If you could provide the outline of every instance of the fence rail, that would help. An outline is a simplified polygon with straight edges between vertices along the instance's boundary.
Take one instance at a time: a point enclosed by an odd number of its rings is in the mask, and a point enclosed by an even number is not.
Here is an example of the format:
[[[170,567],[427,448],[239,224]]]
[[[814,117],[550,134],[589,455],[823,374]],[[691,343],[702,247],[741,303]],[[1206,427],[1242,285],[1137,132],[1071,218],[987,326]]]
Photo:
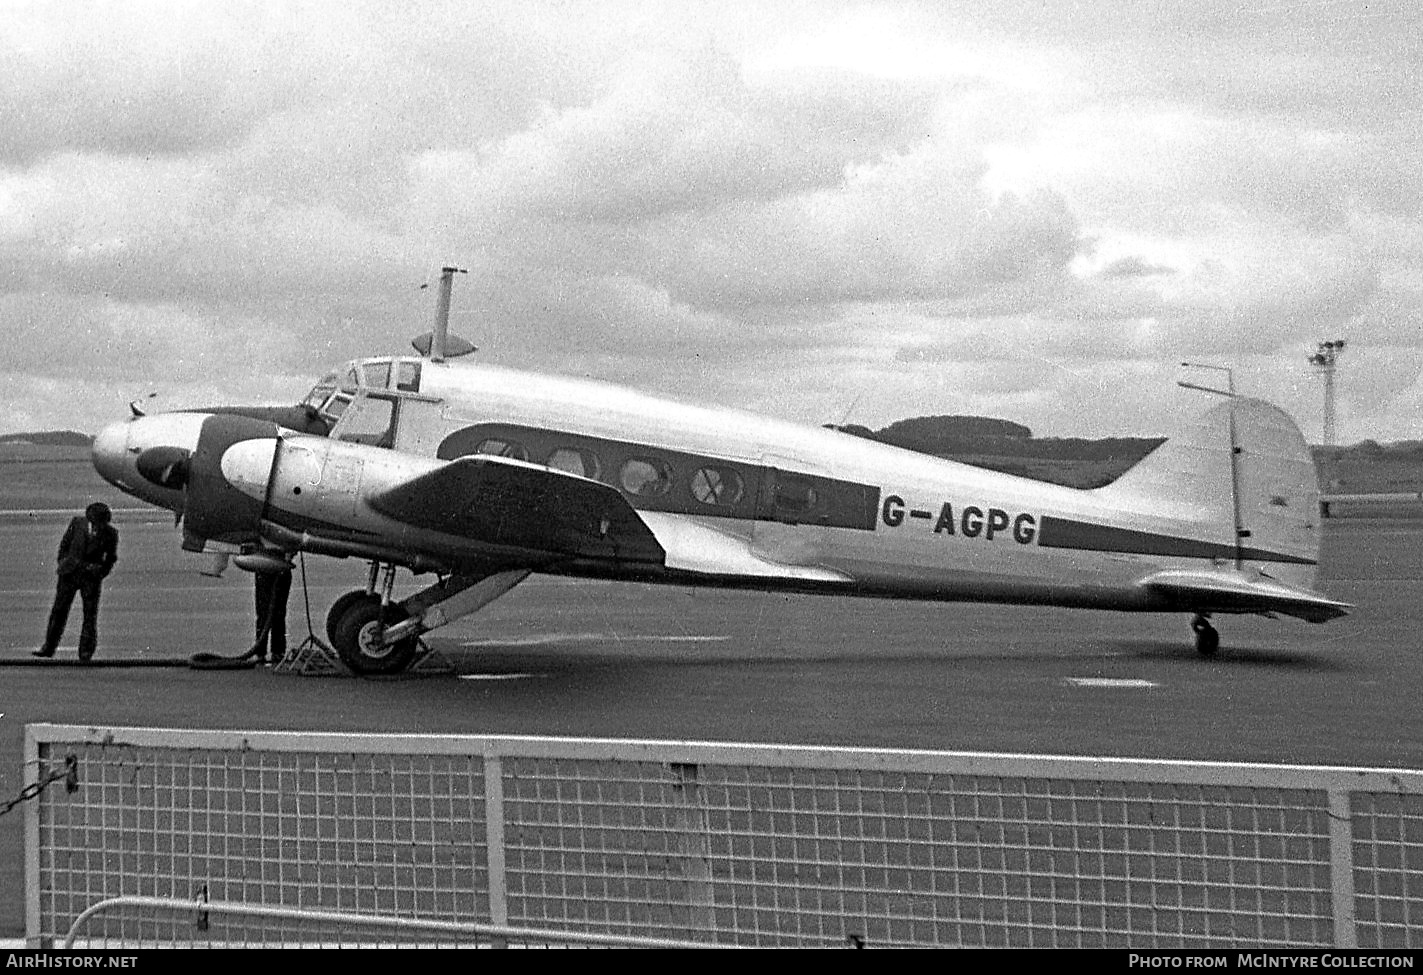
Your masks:
[[[1423,771],[696,743],[507,737],[304,734],[31,725],[26,731],[26,778],[34,783],[75,755],[79,789],[50,788],[26,807],[27,935],[33,944],[53,944],[94,904],[116,897],[216,901],[294,911],[727,945],[1279,946],[1414,947],[1423,942]],[[167,919],[128,912],[92,918],[90,938],[105,944],[213,943],[171,910]],[[252,914],[223,920],[221,944],[368,942],[351,924],[291,931]]]
[[[406,936],[419,936],[418,944],[434,939],[437,946],[451,939],[454,943],[506,947],[512,944],[528,946],[569,945],[584,947],[664,949],[717,947],[696,942],[493,925],[328,912],[257,904],[131,896],[121,896],[97,902],[76,917],[62,943],[65,949],[81,946],[81,937],[91,919],[125,910],[139,911],[149,915],[179,915],[178,924],[186,924],[188,937],[169,946],[190,945],[195,941],[221,945],[212,932],[212,915],[244,917],[285,922],[309,932],[324,926],[343,932],[332,946],[350,946],[349,933],[358,931],[396,933]],[[292,942],[292,946],[322,945],[308,936]],[[384,944],[376,934],[375,944]]]

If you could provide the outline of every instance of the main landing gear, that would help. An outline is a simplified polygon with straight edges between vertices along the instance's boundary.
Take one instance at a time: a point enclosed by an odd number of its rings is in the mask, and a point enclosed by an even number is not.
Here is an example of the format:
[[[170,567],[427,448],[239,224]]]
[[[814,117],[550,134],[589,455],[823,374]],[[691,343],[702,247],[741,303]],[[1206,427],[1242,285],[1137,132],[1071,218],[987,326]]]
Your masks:
[[[420,635],[475,611],[507,592],[530,574],[530,570],[522,568],[478,572],[460,571],[399,602],[392,601],[396,565],[372,563],[367,588],[343,594],[331,607],[327,616],[327,635],[344,665],[358,675],[396,674],[408,668],[417,655]]]
[[[1209,657],[1215,655],[1219,648],[1220,637],[1219,633],[1209,622],[1207,617],[1203,615],[1196,615],[1192,621],[1191,627],[1195,635],[1197,652],[1202,656]]]
[[[391,602],[395,565],[386,565],[380,593],[376,591],[376,580],[381,568],[378,563],[372,563],[371,579],[367,589],[348,592],[336,600],[327,613],[327,632],[329,640],[344,664],[355,674],[375,675],[397,673],[409,666],[418,648],[418,636],[413,634],[403,639],[387,641],[385,631],[408,618],[409,614],[400,603]]]

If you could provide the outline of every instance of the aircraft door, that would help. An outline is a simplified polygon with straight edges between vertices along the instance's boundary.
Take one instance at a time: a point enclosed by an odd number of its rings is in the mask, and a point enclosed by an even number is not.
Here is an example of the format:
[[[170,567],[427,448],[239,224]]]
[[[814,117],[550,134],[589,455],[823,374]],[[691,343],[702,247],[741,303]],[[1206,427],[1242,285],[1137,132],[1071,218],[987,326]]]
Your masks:
[[[759,557],[785,564],[807,565],[818,563],[826,536],[823,526],[823,501],[817,481],[823,480],[823,471],[814,465],[783,456],[767,454],[761,457],[751,551]]]

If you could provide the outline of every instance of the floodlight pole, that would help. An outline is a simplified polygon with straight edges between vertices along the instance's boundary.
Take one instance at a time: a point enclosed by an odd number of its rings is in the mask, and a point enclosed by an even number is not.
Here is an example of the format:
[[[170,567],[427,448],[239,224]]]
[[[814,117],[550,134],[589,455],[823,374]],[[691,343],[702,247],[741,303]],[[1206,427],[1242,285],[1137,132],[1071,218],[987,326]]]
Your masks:
[[[1335,392],[1334,377],[1338,356],[1343,350],[1346,343],[1342,338],[1318,343],[1316,352],[1309,357],[1308,361],[1323,373],[1324,379],[1324,391],[1323,444],[1332,447],[1335,443]]]

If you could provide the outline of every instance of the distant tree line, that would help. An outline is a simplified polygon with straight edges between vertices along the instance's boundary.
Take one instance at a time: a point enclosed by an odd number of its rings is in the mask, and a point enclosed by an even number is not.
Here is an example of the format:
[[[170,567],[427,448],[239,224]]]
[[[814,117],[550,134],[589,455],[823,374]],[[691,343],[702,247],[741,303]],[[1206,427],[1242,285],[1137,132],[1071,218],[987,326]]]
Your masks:
[[[73,431],[47,431],[41,432],[0,434],[0,443],[26,443],[45,446],[58,446],[91,447],[93,436]]]

